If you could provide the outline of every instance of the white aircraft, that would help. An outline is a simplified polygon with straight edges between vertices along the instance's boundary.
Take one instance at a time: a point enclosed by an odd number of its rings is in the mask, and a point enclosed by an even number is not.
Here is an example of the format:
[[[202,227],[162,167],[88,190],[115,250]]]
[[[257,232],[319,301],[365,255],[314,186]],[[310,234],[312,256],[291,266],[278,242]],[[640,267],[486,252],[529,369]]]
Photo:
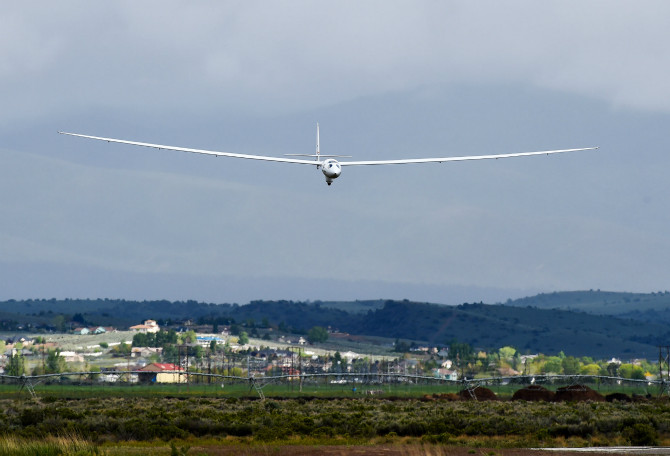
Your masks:
[[[505,154],[454,157],[424,158],[362,161],[339,161],[334,158],[351,158],[351,156],[335,155],[324,155],[320,153],[319,138],[319,126],[317,122],[316,145],[316,154],[286,154],[286,156],[301,157],[312,157],[314,160],[254,155],[241,154],[171,146],[100,137],[59,131],[60,134],[80,137],[110,142],[162,149],[227,157],[308,165],[312,165],[321,170],[325,177],[327,185],[331,185],[333,181],[341,175],[342,167],[347,166],[379,165],[425,163],[439,163],[457,161],[508,158],[515,157],[552,154],[597,149],[596,147],[529,152]]]

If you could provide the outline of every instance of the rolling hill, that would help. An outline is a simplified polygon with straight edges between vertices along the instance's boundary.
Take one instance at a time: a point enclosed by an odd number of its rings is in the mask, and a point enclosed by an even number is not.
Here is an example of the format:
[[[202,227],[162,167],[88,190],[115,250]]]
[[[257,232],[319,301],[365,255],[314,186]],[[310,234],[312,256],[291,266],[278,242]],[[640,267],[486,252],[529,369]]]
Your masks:
[[[560,309],[599,315],[607,315],[633,319],[639,321],[657,324],[661,323],[670,324],[670,292],[666,291],[654,293],[631,293],[598,291],[590,290],[588,291],[555,292],[514,300],[507,300],[506,305],[521,307],[535,307],[541,309]]]
[[[561,351],[574,356],[644,358],[655,359],[659,345],[667,345],[670,340],[670,332],[665,324],[630,318],[631,307],[640,302],[646,304],[639,312],[662,312],[667,294],[621,296],[598,292],[575,292],[538,295],[536,300],[526,298],[503,305],[471,304],[453,306],[405,301],[381,300],[345,302],[254,301],[246,305],[212,304],[194,302],[99,300],[33,300],[0,302],[0,321],[30,323],[32,327],[50,323],[59,314],[70,316],[78,314],[91,324],[129,326],[150,318],[165,322],[189,319],[196,321],[223,324],[235,322],[244,326],[259,325],[264,320],[276,327],[280,325],[296,333],[305,333],[313,326],[327,327],[351,334],[383,337],[443,346],[454,340],[468,343],[476,348],[489,349],[510,345],[525,353],[555,354]],[[613,314],[595,314],[604,308]]]

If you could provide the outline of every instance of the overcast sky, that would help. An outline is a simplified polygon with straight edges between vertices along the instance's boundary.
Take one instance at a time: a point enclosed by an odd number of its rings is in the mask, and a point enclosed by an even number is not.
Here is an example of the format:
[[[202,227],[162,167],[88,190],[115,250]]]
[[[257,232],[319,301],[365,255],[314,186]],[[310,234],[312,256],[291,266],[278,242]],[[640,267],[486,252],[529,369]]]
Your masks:
[[[495,302],[542,292],[588,289],[648,292],[670,289],[670,204],[667,171],[670,167],[670,2],[454,1],[244,2],[37,2],[4,4],[0,32],[0,299],[68,297],[195,300],[244,303],[254,299],[410,299],[444,303]],[[347,168],[332,186],[312,167],[220,158],[102,143],[58,135],[57,130],[249,154],[313,153],[317,121],[321,126],[321,152],[353,155],[357,160],[499,153],[596,146],[598,151],[482,162]]]

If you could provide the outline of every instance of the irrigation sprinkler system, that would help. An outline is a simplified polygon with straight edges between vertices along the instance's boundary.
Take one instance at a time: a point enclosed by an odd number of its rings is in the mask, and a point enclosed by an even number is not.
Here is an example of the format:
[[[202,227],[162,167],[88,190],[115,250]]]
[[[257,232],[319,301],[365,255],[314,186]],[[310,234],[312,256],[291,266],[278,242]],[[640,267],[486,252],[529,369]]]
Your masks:
[[[166,371],[162,374],[169,374],[185,377],[176,386],[198,386],[234,384],[249,384],[249,391],[255,390],[261,400],[267,398],[262,389],[271,384],[277,384],[289,386],[294,384],[325,385],[330,388],[347,385],[355,387],[375,387],[375,393],[384,392],[383,386],[416,386],[419,390],[421,385],[439,385],[459,387],[470,392],[472,398],[476,399],[474,391],[479,387],[491,386],[548,384],[573,386],[580,384],[590,384],[605,385],[615,388],[627,385],[658,390],[659,396],[668,392],[668,383],[665,377],[654,380],[631,379],[619,377],[590,375],[531,375],[452,380],[428,376],[397,373],[311,373],[305,374],[293,373],[269,376],[248,375],[244,376],[204,373],[200,372]],[[0,384],[13,384],[19,386],[19,393],[25,389],[30,393],[31,397],[37,399],[38,394],[34,387],[39,384],[48,385],[59,384],[74,387],[79,386],[83,387],[95,385],[108,386],[120,384],[131,387],[152,385],[151,381],[139,381],[140,375],[147,376],[148,372],[119,370],[104,372],[106,379],[117,379],[113,381],[100,380],[101,373],[85,371],[27,376],[0,375]]]

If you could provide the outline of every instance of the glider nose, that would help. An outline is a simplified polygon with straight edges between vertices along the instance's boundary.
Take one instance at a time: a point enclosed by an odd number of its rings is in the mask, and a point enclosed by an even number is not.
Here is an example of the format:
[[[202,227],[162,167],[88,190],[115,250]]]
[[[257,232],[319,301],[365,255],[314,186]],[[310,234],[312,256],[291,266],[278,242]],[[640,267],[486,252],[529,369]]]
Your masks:
[[[326,179],[331,181],[339,177],[341,173],[341,165],[335,160],[327,160],[322,167],[322,171],[326,178]]]

